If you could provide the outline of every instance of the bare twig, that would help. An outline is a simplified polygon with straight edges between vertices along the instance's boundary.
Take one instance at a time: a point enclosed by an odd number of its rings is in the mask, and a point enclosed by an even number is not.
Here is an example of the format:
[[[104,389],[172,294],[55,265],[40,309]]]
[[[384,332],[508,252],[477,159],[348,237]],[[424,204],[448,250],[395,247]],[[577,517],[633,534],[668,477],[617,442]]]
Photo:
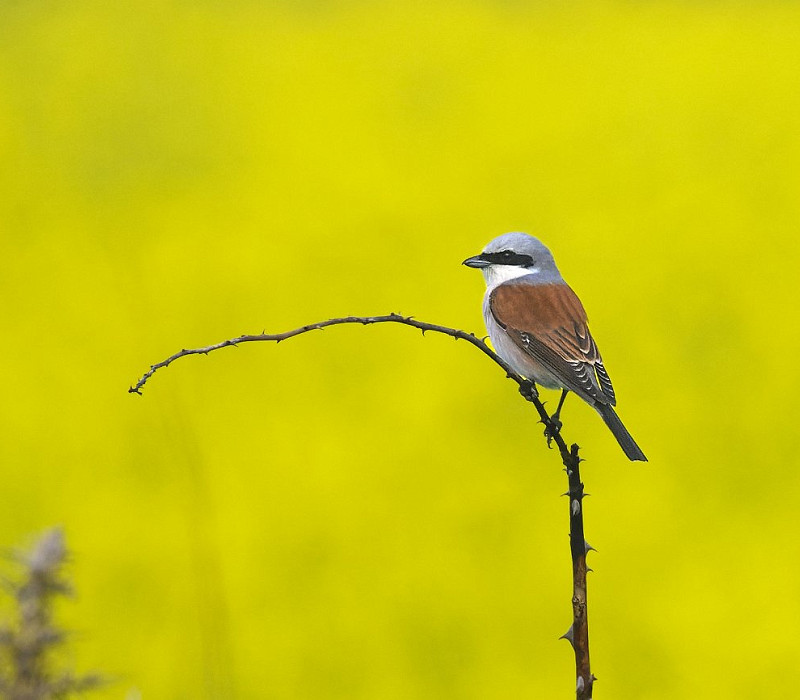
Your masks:
[[[526,381],[518,375],[480,339],[473,334],[464,331],[419,321],[410,316],[393,313],[387,315],[359,317],[355,316],[336,318],[303,326],[283,333],[269,334],[264,332],[260,334],[244,335],[204,347],[192,349],[183,349],[151,367],[128,392],[140,394],[145,384],[156,371],[166,367],[179,358],[191,355],[206,355],[213,351],[228,347],[233,347],[249,342],[272,341],[276,343],[315,330],[321,330],[330,326],[348,324],[372,325],[378,323],[393,322],[417,328],[424,333],[428,331],[442,333],[457,339],[463,339],[473,344],[490,357],[506,371],[509,377],[521,384]]]
[[[448,327],[419,321],[410,316],[392,313],[384,316],[351,316],[331,319],[307,325],[278,334],[267,333],[244,335],[201,348],[184,349],[153,365],[128,391],[140,395],[145,384],[155,372],[168,366],[177,359],[191,355],[205,355],[213,351],[249,342],[272,341],[276,343],[308,332],[336,325],[351,324],[369,325],[390,322],[417,328],[424,333],[430,331],[466,341],[476,347],[503,369],[507,377],[518,384],[521,395],[535,407],[549,440],[556,444],[567,474],[569,483],[570,541],[573,571],[573,624],[565,635],[574,648],[576,664],[576,700],[591,700],[594,678],[590,670],[586,586],[586,554],[590,548],[584,537],[583,512],[584,487],[580,475],[580,460],[577,443],[568,447],[561,434],[559,425],[552,421],[533,383],[518,374],[481,339],[471,333]]]

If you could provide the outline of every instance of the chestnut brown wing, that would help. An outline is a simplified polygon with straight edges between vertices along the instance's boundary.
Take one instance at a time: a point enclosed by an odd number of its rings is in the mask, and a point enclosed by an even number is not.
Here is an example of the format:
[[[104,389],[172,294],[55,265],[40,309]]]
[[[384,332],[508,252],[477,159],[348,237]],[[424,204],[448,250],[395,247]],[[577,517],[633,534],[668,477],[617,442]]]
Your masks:
[[[585,310],[574,291],[566,284],[533,284],[523,278],[519,281],[508,282],[497,286],[490,295],[491,312],[496,320],[523,349],[539,362],[545,365],[566,387],[591,403],[598,402],[615,406],[616,401],[611,381],[603,365],[601,356],[589,331]]]

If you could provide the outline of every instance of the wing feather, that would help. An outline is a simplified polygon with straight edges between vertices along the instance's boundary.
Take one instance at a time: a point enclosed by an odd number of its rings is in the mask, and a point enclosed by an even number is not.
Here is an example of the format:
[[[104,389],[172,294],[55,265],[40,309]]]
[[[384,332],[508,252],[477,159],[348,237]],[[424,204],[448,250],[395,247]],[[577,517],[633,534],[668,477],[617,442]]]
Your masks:
[[[614,405],[616,401],[612,385],[595,342],[590,333],[586,314],[581,302],[567,284],[534,284],[522,278],[496,286],[491,295],[491,310],[496,320],[529,355],[542,364],[569,389],[588,401]]]

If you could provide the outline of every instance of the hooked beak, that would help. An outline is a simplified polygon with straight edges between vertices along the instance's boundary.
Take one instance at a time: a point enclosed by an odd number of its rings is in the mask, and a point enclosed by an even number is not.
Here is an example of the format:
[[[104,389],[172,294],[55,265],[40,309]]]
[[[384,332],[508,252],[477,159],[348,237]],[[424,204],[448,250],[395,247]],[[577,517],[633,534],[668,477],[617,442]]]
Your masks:
[[[474,268],[480,269],[485,268],[492,264],[486,260],[480,255],[474,256],[464,260],[462,264],[469,267]]]

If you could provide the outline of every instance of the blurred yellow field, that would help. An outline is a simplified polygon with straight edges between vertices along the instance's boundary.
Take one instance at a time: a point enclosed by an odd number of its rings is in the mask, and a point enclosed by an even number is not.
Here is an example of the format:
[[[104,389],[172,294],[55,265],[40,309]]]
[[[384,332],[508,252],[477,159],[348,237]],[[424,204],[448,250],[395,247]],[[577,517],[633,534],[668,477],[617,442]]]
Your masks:
[[[800,338],[797,320],[800,207],[800,6],[793,3],[390,2],[34,2],[19,0],[0,5],[0,270],[2,385],[0,408],[1,547],[10,547],[55,524],[65,528],[77,596],[58,611],[74,635],[65,665],[115,677],[96,698],[460,699],[572,697],[574,661],[563,634],[571,616],[566,480],[531,411],[498,369],[467,344],[393,325],[332,328],[275,345],[255,344],[182,360],[154,375],[139,398],[126,390],[150,365],[177,351],[263,330],[276,332],[335,316],[397,312],[482,334],[482,280],[459,264],[499,233],[520,229],[542,238],[582,299],[618,394],[620,414],[651,462],[631,465],[592,409],[573,398],[564,407],[564,435],[583,449],[587,538],[600,551],[590,557],[590,629],[596,698],[766,698],[786,694],[800,649],[798,377],[791,358]]]

